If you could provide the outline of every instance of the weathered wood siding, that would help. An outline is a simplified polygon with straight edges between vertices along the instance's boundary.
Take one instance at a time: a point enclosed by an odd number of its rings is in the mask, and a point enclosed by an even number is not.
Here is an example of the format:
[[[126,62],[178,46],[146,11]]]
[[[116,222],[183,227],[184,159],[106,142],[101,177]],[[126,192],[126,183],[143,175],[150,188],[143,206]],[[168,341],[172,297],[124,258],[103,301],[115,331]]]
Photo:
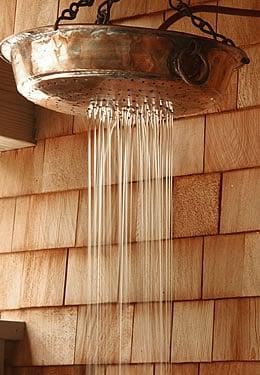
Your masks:
[[[177,121],[175,127],[178,140],[174,145],[174,190],[171,205],[166,207],[173,216],[172,226],[166,227],[162,251],[161,266],[170,277],[163,279],[164,303],[160,304],[160,291],[157,281],[158,263],[157,254],[158,242],[153,240],[148,248],[135,225],[138,220],[138,182],[135,178],[133,205],[136,214],[128,240],[133,242],[127,263],[127,276],[121,277],[118,262],[117,234],[112,232],[104,241],[104,247],[101,260],[89,256],[86,230],[87,178],[87,121],[36,108],[36,116],[38,144],[35,148],[0,153],[0,303],[1,317],[5,319],[24,320],[27,324],[27,337],[10,356],[8,374],[25,375],[118,375],[118,339],[121,331],[123,336],[122,375],[255,375],[260,373],[260,196],[260,95],[259,85],[260,59],[260,33],[258,20],[211,15],[207,16],[220,32],[232,37],[237,44],[244,47],[252,60],[251,64],[233,76],[229,90],[220,104],[220,112]],[[54,23],[59,10],[69,4],[68,0],[9,0],[1,0],[0,38],[30,28]],[[170,12],[167,0],[131,0],[126,7],[115,4],[112,19],[120,19],[121,24],[157,27]],[[102,323],[97,332],[98,350],[90,335],[91,330],[96,327],[96,295],[89,290],[89,270],[101,269],[102,277],[99,281]],[[260,8],[259,0],[218,0],[219,5]],[[94,21],[93,9],[81,9],[78,22]],[[120,323],[116,303],[119,298],[118,291],[123,287],[125,291]],[[187,19],[175,25],[178,30],[195,32]],[[146,282],[153,286],[148,293],[140,284],[145,269]],[[164,251],[169,245],[172,249],[171,257],[166,259]],[[191,0],[191,4],[208,3],[201,0]],[[102,362],[104,366],[92,367],[96,361]],[[113,194],[117,195],[117,187],[113,186]],[[92,277],[93,288],[98,281]],[[141,255],[145,248],[146,258]]]

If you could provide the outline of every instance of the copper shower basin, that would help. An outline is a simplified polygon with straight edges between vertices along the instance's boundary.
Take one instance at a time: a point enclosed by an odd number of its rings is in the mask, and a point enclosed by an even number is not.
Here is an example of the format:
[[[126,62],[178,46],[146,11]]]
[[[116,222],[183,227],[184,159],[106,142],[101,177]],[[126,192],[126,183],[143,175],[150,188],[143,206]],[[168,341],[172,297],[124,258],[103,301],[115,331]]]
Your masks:
[[[52,27],[39,28],[12,36],[4,40],[0,46],[1,56],[13,66],[18,91],[29,100],[37,104],[59,112],[83,116],[90,108],[104,106],[115,108],[139,107],[146,103],[153,108],[167,107],[177,117],[200,113],[217,105],[228,86],[232,73],[248,61],[246,54],[240,49],[213,40],[179,32],[118,26],[82,25],[62,26],[55,32]]]

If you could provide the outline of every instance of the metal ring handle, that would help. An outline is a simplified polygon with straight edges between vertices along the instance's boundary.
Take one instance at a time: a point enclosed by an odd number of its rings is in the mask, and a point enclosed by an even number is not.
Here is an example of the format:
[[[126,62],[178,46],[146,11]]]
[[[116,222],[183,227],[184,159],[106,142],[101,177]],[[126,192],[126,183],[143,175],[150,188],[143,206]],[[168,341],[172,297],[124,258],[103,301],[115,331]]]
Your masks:
[[[175,57],[174,62],[175,72],[182,78],[184,82],[190,85],[203,85],[208,79],[210,71],[210,67],[208,62],[201,52],[197,50],[191,53],[188,49],[182,49]],[[198,69],[193,74],[189,74],[185,69],[185,59],[187,62],[187,55],[193,57],[193,62],[196,58],[199,65]]]

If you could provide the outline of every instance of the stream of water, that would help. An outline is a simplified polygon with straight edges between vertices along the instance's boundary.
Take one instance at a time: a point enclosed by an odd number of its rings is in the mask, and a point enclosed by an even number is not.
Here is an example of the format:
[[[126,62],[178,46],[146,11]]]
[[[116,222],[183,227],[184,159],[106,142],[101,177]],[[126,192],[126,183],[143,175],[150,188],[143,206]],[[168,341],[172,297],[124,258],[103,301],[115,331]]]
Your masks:
[[[170,311],[164,301],[171,300],[172,295],[169,289],[171,274],[172,241],[166,241],[171,237],[173,197],[173,147],[174,125],[171,104],[158,110],[145,105],[133,111],[128,107],[120,111],[113,111],[108,107],[89,107],[89,116],[94,117],[99,124],[88,134],[88,186],[92,187],[88,189],[87,242],[87,249],[89,261],[88,276],[89,301],[96,306],[92,311],[94,323],[91,333],[91,358],[85,358],[90,363],[100,364],[113,363],[119,364],[138,361],[138,354],[131,353],[126,359],[126,341],[134,339],[126,336],[125,307],[131,305],[135,311],[136,303],[157,302],[156,328],[152,319],[144,314],[142,329],[150,342],[154,340],[152,332],[155,328],[162,335],[161,339],[165,341],[165,319]],[[107,321],[104,314],[105,304],[112,304],[115,309],[115,315]],[[161,358],[156,359],[160,362],[165,361],[162,347]],[[120,365],[117,373],[121,375]],[[111,327],[105,327],[110,321]]]

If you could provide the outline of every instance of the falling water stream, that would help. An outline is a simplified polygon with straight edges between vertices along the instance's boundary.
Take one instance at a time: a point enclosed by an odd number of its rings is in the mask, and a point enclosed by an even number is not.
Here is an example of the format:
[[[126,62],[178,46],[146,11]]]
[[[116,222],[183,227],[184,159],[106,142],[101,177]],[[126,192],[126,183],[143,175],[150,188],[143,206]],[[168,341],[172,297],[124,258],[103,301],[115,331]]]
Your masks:
[[[173,148],[174,124],[171,103],[161,103],[161,107],[157,109],[146,104],[134,109],[130,106],[115,110],[108,106],[94,105],[89,108],[88,115],[96,120],[98,125],[88,133],[88,187],[88,206],[87,223],[88,281],[88,288],[92,305],[91,318],[94,322],[91,334],[91,358],[86,357],[87,363],[100,364],[120,364],[138,361],[138,353],[132,354],[130,358],[126,358],[125,349],[126,341],[133,339],[126,336],[125,307],[132,303],[134,310],[137,303],[157,302],[158,325],[156,329],[165,341],[165,319],[169,313],[168,305],[163,302],[172,300],[172,292],[169,288],[171,275],[170,265],[172,254],[172,241],[167,241],[171,236],[171,227],[173,179]],[[108,321],[104,314],[106,303],[115,305],[117,323],[107,327]],[[144,315],[143,330],[149,337],[149,342],[153,341],[151,324],[149,316]],[[165,362],[163,347],[160,358],[154,358],[158,362]],[[106,338],[111,335],[116,342],[111,348],[111,340]],[[119,365],[118,375],[124,374]]]

